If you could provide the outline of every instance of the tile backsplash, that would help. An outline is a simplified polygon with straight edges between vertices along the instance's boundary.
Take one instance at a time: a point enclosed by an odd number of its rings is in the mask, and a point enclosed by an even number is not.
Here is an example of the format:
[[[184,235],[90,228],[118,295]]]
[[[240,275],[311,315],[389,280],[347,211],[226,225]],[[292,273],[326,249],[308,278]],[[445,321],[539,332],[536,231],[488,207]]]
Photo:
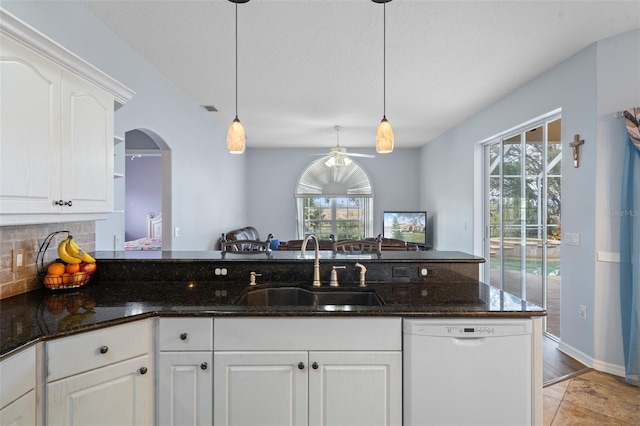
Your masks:
[[[95,252],[95,221],[30,225],[4,226],[0,227],[0,299],[21,294],[44,286],[37,278],[36,258],[41,245],[49,234],[58,231],[69,231],[76,241],[88,252]],[[59,243],[67,234],[59,234],[54,237],[44,257],[44,267],[57,258],[56,248]],[[13,249],[24,249],[24,268],[16,272],[12,271]]]

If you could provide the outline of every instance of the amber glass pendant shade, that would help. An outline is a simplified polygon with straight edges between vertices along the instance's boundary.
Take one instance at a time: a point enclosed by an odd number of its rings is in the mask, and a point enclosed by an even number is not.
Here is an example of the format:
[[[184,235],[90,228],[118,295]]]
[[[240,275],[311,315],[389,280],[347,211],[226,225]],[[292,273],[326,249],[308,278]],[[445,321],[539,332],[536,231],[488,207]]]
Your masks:
[[[385,115],[377,127],[375,140],[376,148],[377,153],[392,153],[394,146],[394,139],[393,130]]]
[[[227,135],[227,148],[230,154],[240,154],[244,153],[245,149],[246,138],[244,129],[240,121],[237,116],[235,118],[229,127]]]

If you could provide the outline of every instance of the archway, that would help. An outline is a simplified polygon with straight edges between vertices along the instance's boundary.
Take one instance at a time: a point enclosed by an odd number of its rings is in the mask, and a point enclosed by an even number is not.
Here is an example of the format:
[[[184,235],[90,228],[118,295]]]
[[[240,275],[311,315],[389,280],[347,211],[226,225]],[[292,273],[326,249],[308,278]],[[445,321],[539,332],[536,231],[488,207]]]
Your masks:
[[[160,157],[159,166],[160,169],[157,174],[160,180],[159,191],[159,198],[158,203],[161,207],[159,212],[153,214],[162,213],[162,250],[171,250],[172,246],[172,213],[171,184],[172,180],[171,173],[171,149],[164,139],[152,130],[143,128],[128,130],[125,134],[125,155],[128,161],[139,159],[146,157]],[[133,185],[133,180],[125,180],[125,191]],[[125,205],[125,216],[127,207]],[[125,227],[125,236],[127,231]]]

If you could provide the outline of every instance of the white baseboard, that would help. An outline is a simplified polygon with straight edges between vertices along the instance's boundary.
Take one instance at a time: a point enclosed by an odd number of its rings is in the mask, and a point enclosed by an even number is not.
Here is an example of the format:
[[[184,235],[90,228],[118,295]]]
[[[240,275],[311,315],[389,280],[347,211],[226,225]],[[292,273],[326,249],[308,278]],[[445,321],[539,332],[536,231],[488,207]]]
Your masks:
[[[562,352],[571,357],[577,360],[583,364],[598,371],[614,375],[621,377],[625,377],[625,367],[622,365],[618,365],[604,362],[596,359],[560,341],[557,348]]]
[[[594,360],[594,364],[593,368],[599,371],[614,375],[621,377],[625,377],[626,372],[624,366],[608,363],[603,362],[598,360]]]

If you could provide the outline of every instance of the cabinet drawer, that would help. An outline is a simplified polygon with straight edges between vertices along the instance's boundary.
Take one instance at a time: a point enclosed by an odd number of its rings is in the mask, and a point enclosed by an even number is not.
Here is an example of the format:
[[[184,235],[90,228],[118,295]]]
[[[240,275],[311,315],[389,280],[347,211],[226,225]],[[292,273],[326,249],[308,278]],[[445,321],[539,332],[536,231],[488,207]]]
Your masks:
[[[151,348],[150,329],[150,320],[142,320],[121,325],[58,339],[47,343],[46,352],[48,367],[47,381],[50,382],[65,377],[149,353]]]
[[[159,351],[209,351],[213,350],[213,318],[159,318],[158,333],[158,347]]]
[[[36,387],[36,364],[35,347],[33,346],[17,354],[4,359],[0,363],[0,377],[2,381],[0,388],[0,408],[4,407]]]

